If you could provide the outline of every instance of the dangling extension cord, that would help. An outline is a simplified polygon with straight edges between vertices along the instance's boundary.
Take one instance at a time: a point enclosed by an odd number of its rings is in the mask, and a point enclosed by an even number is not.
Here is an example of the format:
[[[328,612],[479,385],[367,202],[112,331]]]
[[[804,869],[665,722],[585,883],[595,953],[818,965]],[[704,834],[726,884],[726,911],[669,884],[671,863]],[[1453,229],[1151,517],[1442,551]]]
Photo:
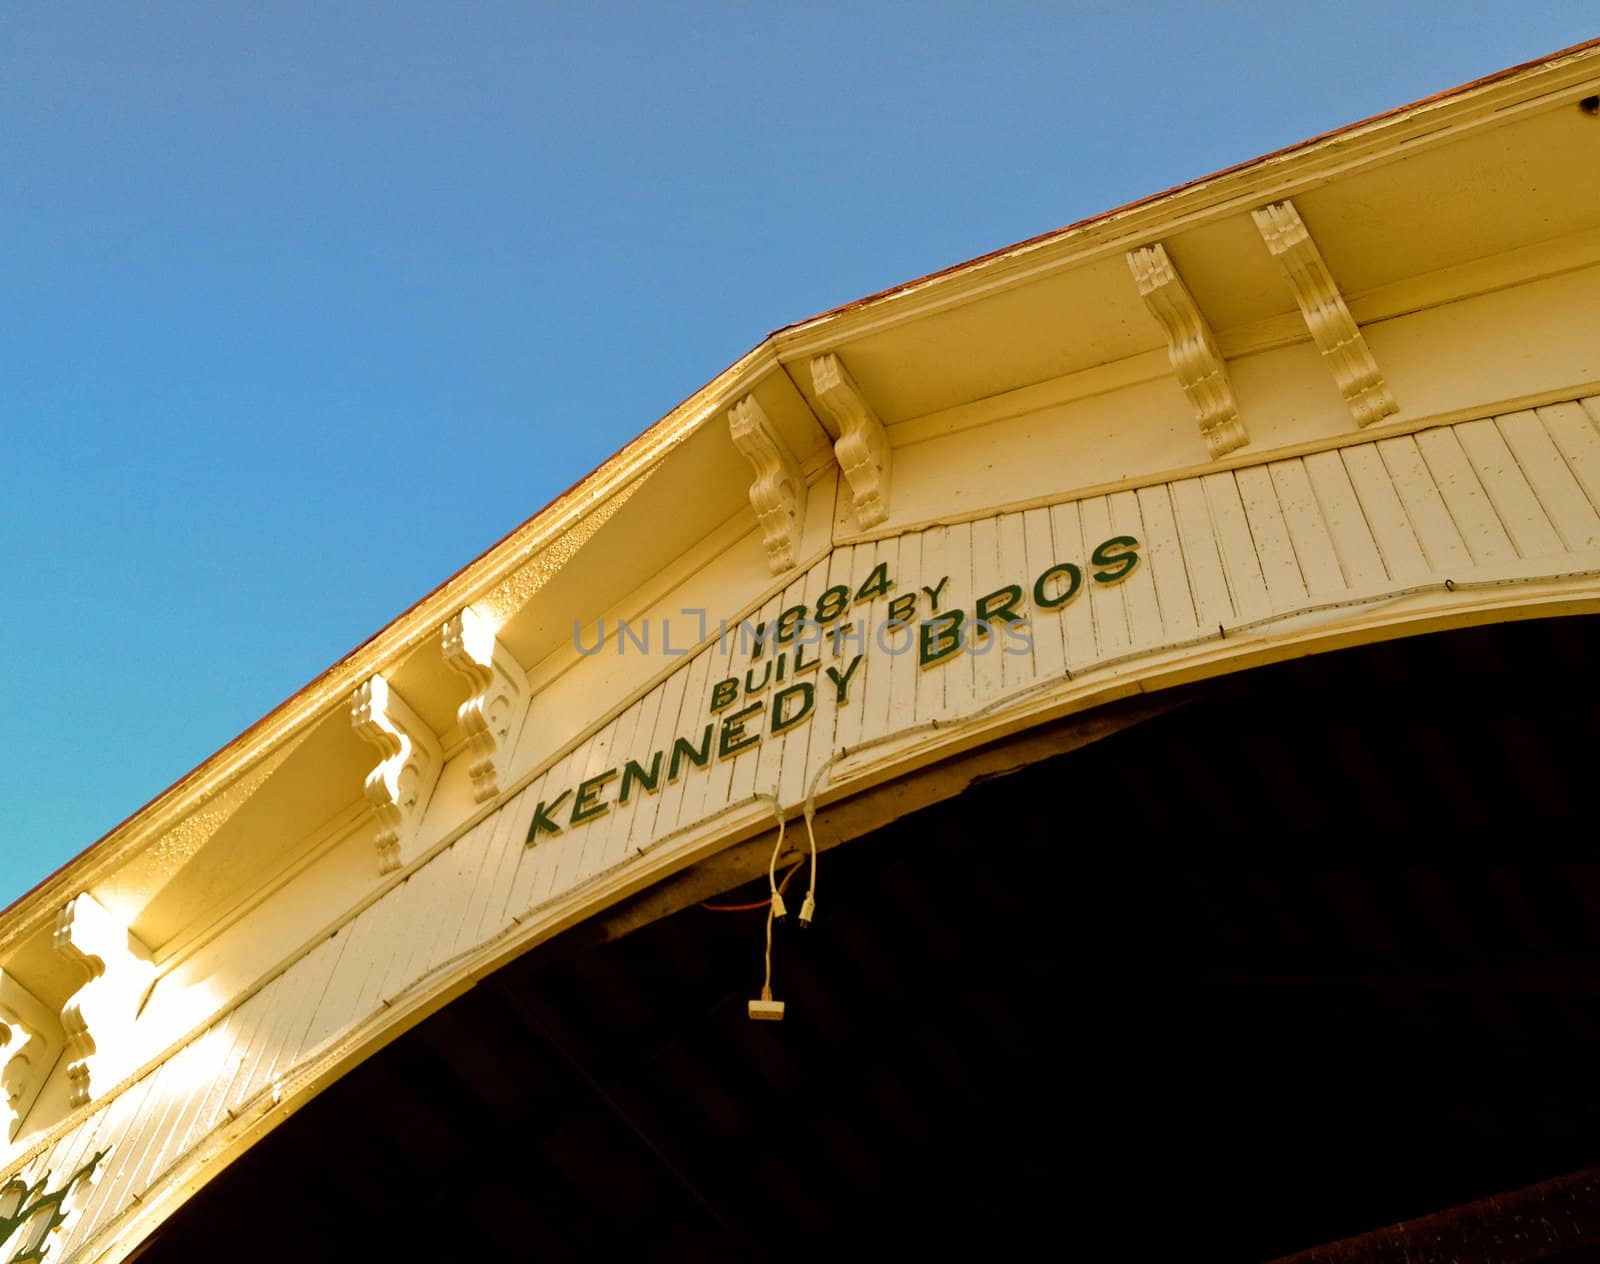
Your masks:
[[[785,816],[775,792],[770,798],[778,823],[778,833],[769,861],[769,907],[771,914],[770,920],[784,921],[787,916],[787,910],[782,896],[782,892],[776,880],[776,864],[782,848],[785,830]]]
[[[809,927],[815,915],[815,895],[817,868],[817,850],[813,824],[815,813],[814,797],[809,794],[804,804],[804,819],[808,836],[810,851],[810,868],[808,889],[803,901],[798,918],[799,926]]]
[[[714,912],[746,912],[769,909],[771,903],[770,896],[756,901],[738,904],[719,904],[708,902],[701,902],[699,907],[704,910]],[[779,893],[786,892],[788,886],[795,874],[807,862],[802,858],[789,865],[778,885]]]
[[[785,817],[775,792],[770,798],[778,824],[778,832],[769,863],[769,885],[770,895],[765,923],[765,944],[764,979],[759,998],[748,1001],[748,1016],[755,1020],[778,1021],[784,1016],[784,1002],[773,999],[771,986],[772,966],[772,933],[774,921],[787,915],[776,879],[776,862],[781,851],[785,830]]]
[[[778,821],[778,832],[769,861],[769,898],[765,923],[764,979],[760,998],[748,1002],[749,1018],[776,1022],[784,1017],[784,1002],[773,999],[771,988],[772,958],[772,933],[774,922],[785,918],[787,912],[781,892],[798,868],[798,864],[788,870],[781,887],[776,878],[776,866],[782,847],[786,824],[784,814],[776,792],[769,797]],[[802,927],[809,926],[815,915],[815,894],[817,879],[817,846],[814,829],[815,799],[818,789],[832,762],[831,757],[816,773],[804,801],[803,814],[808,836],[810,867],[808,888],[797,920]]]
[[[810,869],[808,891],[803,901],[798,920],[801,926],[810,926],[815,914],[815,893],[817,881],[817,846],[814,831],[814,820],[816,812],[816,794],[833,761],[831,756],[818,770],[814,776],[804,801],[803,809],[810,850]]]

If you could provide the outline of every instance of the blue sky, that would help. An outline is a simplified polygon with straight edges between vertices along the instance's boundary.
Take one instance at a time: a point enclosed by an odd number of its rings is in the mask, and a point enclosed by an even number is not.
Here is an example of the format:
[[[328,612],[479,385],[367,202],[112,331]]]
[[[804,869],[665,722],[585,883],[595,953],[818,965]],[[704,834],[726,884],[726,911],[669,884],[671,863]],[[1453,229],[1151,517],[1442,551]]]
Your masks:
[[[1600,33],[1594,3],[1222,4],[296,4],[267,4],[7,4],[0,11],[0,556],[8,582],[0,639],[5,722],[0,738],[0,905],[21,893],[273,707],[777,327],[854,298]]]

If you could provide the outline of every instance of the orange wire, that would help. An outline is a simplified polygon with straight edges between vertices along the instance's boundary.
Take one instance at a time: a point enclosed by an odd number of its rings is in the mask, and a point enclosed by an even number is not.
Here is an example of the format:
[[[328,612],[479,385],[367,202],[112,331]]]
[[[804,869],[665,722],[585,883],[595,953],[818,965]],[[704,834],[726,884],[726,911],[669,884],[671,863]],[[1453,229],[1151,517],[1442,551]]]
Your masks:
[[[757,902],[733,905],[718,905],[701,902],[700,907],[708,911],[723,912],[739,912],[752,911],[769,907],[772,901],[770,897]],[[806,861],[802,856],[785,874],[778,888],[780,894],[784,892],[792,877]]]

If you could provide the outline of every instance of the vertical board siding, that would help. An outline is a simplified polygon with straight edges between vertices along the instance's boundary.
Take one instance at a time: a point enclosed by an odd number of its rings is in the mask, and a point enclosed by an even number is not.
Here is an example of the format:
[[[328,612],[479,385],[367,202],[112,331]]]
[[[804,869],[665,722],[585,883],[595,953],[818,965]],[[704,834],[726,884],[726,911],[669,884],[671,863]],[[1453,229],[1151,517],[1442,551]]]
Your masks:
[[[919,672],[916,651],[916,628],[911,628],[896,635],[892,642],[898,649],[889,662],[890,685],[882,729],[872,737],[915,727]],[[946,562],[956,600],[970,600],[971,566],[971,524],[961,524],[949,529],[946,539],[949,547]],[[898,595],[925,573],[922,564],[922,534],[915,533],[901,537],[897,562],[888,569],[895,586],[890,595]],[[946,708],[963,688],[970,694],[972,679],[971,659],[959,654],[951,666],[956,669],[946,681]],[[874,623],[886,619],[888,603],[884,598],[873,598],[869,608]]]
[[[1373,588],[1386,581],[1387,575],[1376,540],[1340,451],[1330,451],[1304,457],[1303,463],[1323,521],[1326,525],[1347,587],[1354,590]]]
[[[1600,543],[1600,520],[1541,418],[1534,411],[1524,411],[1497,418],[1497,424],[1518,465],[1529,481],[1567,551],[1591,548]]]
[[[663,750],[663,756],[656,789],[642,794],[629,823],[627,849],[630,854],[642,848],[655,833],[658,820],[670,819],[676,802],[669,776],[671,746],[675,735],[682,731],[683,710],[690,695],[689,687],[707,671],[707,655],[703,652],[683,670],[677,672],[655,689],[660,698],[655,708],[656,718],[648,751]]]
[[[1112,528],[1109,503],[1107,497],[1092,497],[1079,503],[1081,550],[1078,554],[1085,569],[1085,590],[1080,595],[1092,611],[1094,637],[1087,656],[1091,659],[1123,657],[1133,646],[1125,595],[1126,584],[1110,586],[1095,584],[1089,576],[1093,570],[1092,552],[1099,543],[1117,534]]]
[[[1547,557],[1556,575],[1566,556],[1600,549],[1600,398],[1589,398],[1268,463],[841,546],[761,602],[749,622],[772,625],[788,607],[814,612],[825,590],[843,585],[852,599],[823,641],[804,646],[818,667],[777,681],[775,658],[797,647],[768,644],[757,667],[773,663],[773,678],[745,698],[751,651],[735,624],[700,648],[634,702],[576,741],[555,731],[540,736],[543,748],[568,747],[508,800],[32,1160],[25,1171],[67,1173],[111,1139],[118,1145],[58,1250],[66,1260],[231,1117],[387,1005],[546,904],[624,865],[677,832],[701,828],[731,806],[775,792],[786,811],[797,812],[818,771],[837,753],[968,716],[1101,665],[1218,636],[1274,616],[1339,607]],[[916,629],[884,631],[891,602],[915,596],[917,620],[934,613],[930,589],[948,575],[937,611],[961,610],[970,623],[981,596],[1020,584],[1032,648],[1000,629],[940,664],[919,668]],[[736,707],[763,704],[748,726],[762,741],[730,759],[713,759],[669,777],[673,741],[696,738],[726,712],[710,711],[710,688],[730,676],[742,682]],[[525,845],[537,806],[612,768],[606,813],[576,827],[562,821],[561,832]],[[1091,555],[1100,542],[1121,535],[1137,538],[1140,563],[1119,584],[1097,584]],[[1059,562],[1082,569],[1077,595],[1055,610],[1039,609],[1032,589],[1037,576]],[[779,734],[769,732],[777,692],[803,680],[815,689],[810,718]],[[617,802],[624,761],[648,762],[662,751],[658,785]],[[853,599],[880,564],[894,582],[888,593],[858,603]],[[826,669],[842,669],[863,654],[842,702]],[[527,724],[543,721],[536,699]]]
[[[422,901],[425,893],[424,885],[409,879],[389,891],[372,907],[365,911],[362,919],[374,922],[373,948],[359,989],[352,1003],[352,1013],[368,1013],[377,1008],[393,993],[385,990],[385,984],[396,959],[395,945],[411,936],[413,929],[425,914]]]
[[[119,1191],[121,1201],[113,1201],[109,1195],[117,1186],[117,1179],[124,1166],[127,1147],[124,1143],[154,1085],[157,1073],[151,1072],[120,1094],[99,1118],[100,1123],[75,1156],[74,1163],[81,1166],[95,1149],[103,1149],[114,1143],[115,1147],[102,1165],[96,1181],[75,1222],[62,1228],[63,1241],[52,1249],[68,1260],[80,1241],[88,1236],[102,1220],[108,1219],[124,1206],[134,1191]],[[64,1176],[77,1169],[64,1167],[55,1175]]]
[[[1260,466],[1238,470],[1235,477],[1271,608],[1275,611],[1294,609],[1306,602],[1307,588],[1291,539],[1289,528],[1269,469]]]
[[[439,869],[440,895],[433,912],[438,929],[423,935],[429,945],[418,975],[425,976],[435,972],[458,955],[457,939],[483,858],[483,842],[492,824],[492,819],[452,844],[429,868]],[[314,1046],[309,1032],[302,1042],[307,1050]]]
[[[1149,648],[1166,643],[1169,639],[1165,629],[1153,572],[1148,556],[1142,556],[1139,564],[1119,586],[1123,593],[1131,646],[1135,649]],[[1143,519],[1140,500],[1135,491],[1124,491],[1107,498],[1112,535],[1128,536],[1140,541],[1141,550],[1145,550],[1150,536]]]
[[[1454,428],[1465,452],[1509,534],[1521,558],[1529,559],[1548,556],[1561,552],[1562,544],[1550,522],[1549,516],[1515,460],[1494,420],[1486,419],[1462,424]]]
[[[832,705],[823,686],[827,684],[822,665],[830,660],[819,631],[810,622],[828,582],[828,558],[809,567],[790,604],[803,608],[807,622],[797,634],[788,658],[791,670],[786,672],[786,679],[768,686],[765,712],[757,714],[757,722],[767,733],[753,755],[735,762],[732,801],[740,801],[755,793],[770,793],[787,802],[783,789],[784,773],[789,784],[802,779],[812,733],[823,730],[831,740]],[[794,716],[805,703],[804,686],[810,685],[810,719],[798,721],[781,733],[771,734],[779,699],[784,689],[792,690],[785,704],[785,715]],[[798,669],[802,659],[813,664],[803,672]]]
[[[1163,628],[1176,641],[1186,641],[1194,637],[1199,629],[1189,577],[1186,570],[1170,488],[1163,485],[1139,490],[1137,494],[1147,558]],[[1043,567],[1043,560],[1038,565],[1030,551],[1029,573],[1036,576]]]
[[[934,585],[947,574],[951,580],[941,596],[941,613],[965,608],[970,613],[976,593],[972,586],[974,559],[973,523],[961,523],[950,526],[945,534],[945,563],[937,575],[921,564],[921,539],[911,547],[902,546],[898,574],[905,576],[898,582],[909,584],[920,573],[926,583]],[[944,704],[938,715],[964,714],[974,706],[978,681],[974,660],[966,654],[959,654],[947,664],[949,670],[936,673],[943,676]],[[918,662],[917,631],[913,629],[906,635],[904,652],[899,655],[893,668],[890,711],[891,729],[903,727],[905,721],[896,722],[898,710],[892,696],[922,675]]]
[[[1339,452],[1362,514],[1372,534],[1389,580],[1396,584],[1417,582],[1427,574],[1428,562],[1402,502],[1375,445],[1367,444]]]
[[[1047,680],[1060,678],[1065,672],[1064,633],[1060,617],[1048,617],[1036,610],[1032,616],[1032,628],[1036,677]],[[1026,574],[1031,580],[1058,561],[1051,530],[1049,510],[1039,508],[1028,510],[1023,516],[1023,549],[1026,562]],[[1032,592],[1027,596],[1032,603]]]
[[[852,606],[851,619],[868,632],[868,652],[861,669],[866,673],[863,706],[858,727],[858,744],[881,736],[887,730],[889,699],[894,659],[886,654],[885,646],[904,643],[906,633],[880,633],[884,616],[880,606],[876,611],[868,604]],[[898,570],[900,538],[892,537],[860,550],[871,555],[863,561],[871,563],[855,570],[859,577],[857,591],[878,564],[885,564],[893,574]],[[877,643],[882,634],[884,644]]]
[[[1323,517],[1304,462],[1299,459],[1272,463],[1269,467],[1273,490],[1278,502],[1295,560],[1308,595],[1314,598],[1326,598],[1345,591],[1346,586],[1330,528]]]
[[[999,554],[998,519],[986,518],[971,523],[971,563],[967,622],[963,628],[966,649],[962,657],[970,657],[973,680],[973,700],[980,705],[1001,695],[1004,687],[1003,669],[1007,637],[1004,629],[978,623],[975,610],[977,599],[1000,588],[1002,564]],[[944,672],[920,672],[919,687],[935,675],[943,676]],[[908,586],[918,579],[908,575],[898,583]],[[925,612],[919,604],[918,617],[925,617]]]
[[[1062,619],[1067,671],[1075,672],[1099,656],[1094,607],[1087,593],[1081,588],[1076,597],[1065,606]],[[1078,503],[1067,503],[1051,507],[1052,525],[1058,559],[1078,565],[1082,570],[1082,584],[1089,586],[1090,554],[1084,547],[1081,509]]]
[[[1002,516],[999,522],[999,584],[1015,584],[1021,589],[1023,610],[1028,630],[1021,635],[1004,635],[1002,647],[1006,652],[1002,658],[1003,688],[1007,693],[1028,685],[1037,678],[1037,655],[1031,610],[1031,572],[1026,571],[1026,526],[1023,514],[1013,513]]]
[[[838,747],[853,748],[859,737],[864,712],[870,661],[863,645],[858,645],[852,637],[865,627],[861,613],[848,606],[834,627],[834,642],[841,650],[841,663],[846,666],[857,653],[864,655],[849,683],[847,703],[838,713],[835,730],[835,742]],[[835,565],[832,570],[835,583],[845,586],[852,600],[870,573],[874,554],[873,545],[857,545],[836,550],[833,555]]]
[[[929,587],[937,587],[941,579],[950,576],[950,581],[941,592],[940,604],[945,610],[964,599],[965,576],[951,576],[948,533],[944,527],[937,526],[921,533],[922,583]],[[923,672],[916,678],[914,708],[917,723],[926,723],[944,716],[949,702],[949,683],[942,672]],[[922,599],[927,595],[919,593],[918,609],[926,618],[934,614],[930,598],[925,608]],[[898,634],[895,643],[907,650],[912,650],[908,634]],[[883,652],[869,646],[867,664]],[[954,705],[960,706],[959,693]]]
[[[206,1037],[215,1038],[224,1051],[213,1079],[206,1085],[189,1129],[177,1142],[178,1153],[186,1152],[217,1126],[223,1115],[226,1097],[245,1062],[251,1043],[269,1016],[269,1006],[261,1000],[263,993],[258,993],[240,1005],[225,1019],[208,1030]],[[277,984],[268,983],[268,990]]]
[[[1185,479],[1169,485],[1175,509],[1183,559],[1200,626],[1207,632],[1234,620],[1234,608],[1228,589],[1219,549],[1203,487],[1198,479]]]
[[[1600,435],[1593,420],[1583,405],[1566,403],[1538,409],[1537,413],[1583,492],[1591,508],[1600,510]],[[1600,415],[1600,406],[1594,411]]]
[[[1250,621],[1266,617],[1272,608],[1259,554],[1251,529],[1236,474],[1230,472],[1203,476],[1201,481],[1223,565],[1223,571],[1236,615],[1241,620]]]
[[[514,798],[497,816],[495,831],[469,912],[472,941],[481,943],[503,926],[506,893],[524,842],[527,823],[521,810],[527,798],[525,791]]]
[[[1453,429],[1442,428],[1417,435],[1418,448],[1474,563],[1481,565],[1513,562],[1517,551]]]
[[[590,824],[579,861],[579,876],[607,869],[613,838],[619,828],[626,829],[625,813],[608,806],[606,813]],[[616,773],[610,789],[613,794],[618,792],[622,770],[626,761],[638,748],[637,731],[643,721],[644,705],[634,705],[619,716],[615,724],[613,745],[604,766]]]
[[[1379,442],[1376,446],[1418,540],[1429,574],[1452,574],[1472,564],[1470,555],[1413,437],[1408,435]]]
[[[29,1186],[49,1173],[53,1179],[64,1179],[74,1173],[100,1148],[102,1141],[115,1135],[111,1121],[122,1114],[120,1107],[123,1098],[130,1095],[132,1089],[86,1119],[24,1169],[24,1179]],[[50,1247],[52,1255],[63,1252],[79,1229],[84,1217],[81,1213],[76,1221],[70,1221],[60,1229],[61,1244]],[[103,1166],[95,1175],[96,1186],[104,1176]]]

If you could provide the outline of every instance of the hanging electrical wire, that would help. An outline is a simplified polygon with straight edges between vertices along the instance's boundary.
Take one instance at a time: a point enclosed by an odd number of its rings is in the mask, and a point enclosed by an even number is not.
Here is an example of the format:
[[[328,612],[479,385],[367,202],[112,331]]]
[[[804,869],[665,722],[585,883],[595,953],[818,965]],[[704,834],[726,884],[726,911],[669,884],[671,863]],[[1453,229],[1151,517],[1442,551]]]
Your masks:
[[[701,901],[699,907],[707,911],[718,912],[746,912],[769,908],[771,902],[770,896],[753,902],[734,904],[715,904]],[[795,873],[805,864],[805,858],[799,858],[786,870],[778,886],[780,894],[786,890]]]
[[[748,1002],[748,1014],[751,1019],[771,1021],[782,1020],[784,1013],[784,1002],[774,999],[771,986],[772,968],[772,933],[774,922],[785,916],[782,894],[776,879],[776,865],[782,846],[785,830],[785,817],[775,791],[769,798],[778,822],[778,830],[769,862],[768,874],[770,895],[765,922],[764,978],[759,999],[753,999]]]
[[[802,905],[798,920],[801,926],[809,926],[815,915],[815,897],[817,881],[817,847],[814,829],[814,820],[816,813],[816,796],[823,779],[829,771],[833,762],[832,756],[818,768],[813,777],[803,804],[803,813],[808,836],[810,852],[810,868],[808,889]]]

